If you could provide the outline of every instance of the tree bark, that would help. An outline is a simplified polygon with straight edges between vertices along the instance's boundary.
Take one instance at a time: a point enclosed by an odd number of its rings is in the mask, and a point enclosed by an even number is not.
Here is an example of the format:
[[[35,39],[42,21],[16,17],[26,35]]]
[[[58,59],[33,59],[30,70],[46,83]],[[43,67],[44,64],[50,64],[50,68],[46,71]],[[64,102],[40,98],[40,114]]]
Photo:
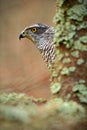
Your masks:
[[[52,73],[51,82],[51,90],[53,94],[57,95],[57,97],[60,97],[64,99],[65,100],[72,100],[77,102],[81,104],[87,104],[87,1],[85,0],[72,0],[74,1],[68,0],[58,0],[57,5],[57,11],[54,20],[55,24],[56,22],[56,27],[54,40],[56,48],[55,52],[56,54],[56,58],[55,62],[51,68],[50,68]]]
[[[15,94],[17,93],[11,94],[4,94],[0,95],[0,130],[87,130],[87,0],[58,0],[57,5],[57,11],[54,20],[56,24],[55,34],[54,38],[54,42],[56,47],[55,51],[56,57],[55,62],[54,64],[50,66],[51,74],[51,90],[53,95],[55,95],[54,98],[50,99],[51,100],[46,101],[42,99],[35,99],[24,94]]]

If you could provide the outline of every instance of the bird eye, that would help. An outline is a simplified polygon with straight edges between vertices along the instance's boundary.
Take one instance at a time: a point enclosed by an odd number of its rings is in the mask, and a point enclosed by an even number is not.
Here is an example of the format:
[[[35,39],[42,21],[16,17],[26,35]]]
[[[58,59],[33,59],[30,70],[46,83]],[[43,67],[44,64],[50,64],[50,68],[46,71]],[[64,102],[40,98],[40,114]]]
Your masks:
[[[37,30],[36,28],[32,28],[31,31],[35,33]]]

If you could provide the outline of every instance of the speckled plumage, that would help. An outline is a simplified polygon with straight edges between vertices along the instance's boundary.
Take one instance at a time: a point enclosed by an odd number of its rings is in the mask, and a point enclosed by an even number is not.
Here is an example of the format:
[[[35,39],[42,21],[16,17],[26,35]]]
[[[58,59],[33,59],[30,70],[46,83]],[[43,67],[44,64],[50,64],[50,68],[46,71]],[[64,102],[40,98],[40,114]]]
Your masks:
[[[35,45],[38,49],[42,55],[43,58],[47,64],[53,63],[55,58],[54,48],[55,48],[54,44],[53,43],[54,29],[55,28],[44,24],[35,24],[33,25],[28,27],[24,29],[21,33],[19,37],[19,39],[26,37],[31,40],[32,40]]]

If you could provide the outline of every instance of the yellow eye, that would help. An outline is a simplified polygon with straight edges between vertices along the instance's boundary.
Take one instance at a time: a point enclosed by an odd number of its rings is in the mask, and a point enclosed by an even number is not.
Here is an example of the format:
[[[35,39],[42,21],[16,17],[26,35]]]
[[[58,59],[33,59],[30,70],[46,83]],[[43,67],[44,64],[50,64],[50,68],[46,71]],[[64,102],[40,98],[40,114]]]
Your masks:
[[[37,30],[36,28],[32,28],[31,31],[35,33]]]

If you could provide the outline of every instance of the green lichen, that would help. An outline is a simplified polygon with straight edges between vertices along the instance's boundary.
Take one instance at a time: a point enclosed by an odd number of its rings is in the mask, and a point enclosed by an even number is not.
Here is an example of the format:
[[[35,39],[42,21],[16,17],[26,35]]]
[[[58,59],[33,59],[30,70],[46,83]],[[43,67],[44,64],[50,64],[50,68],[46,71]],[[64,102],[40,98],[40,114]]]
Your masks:
[[[58,76],[58,82],[61,82],[61,76]]]
[[[83,51],[87,51],[87,45],[85,43],[85,45],[81,43],[81,38],[80,38],[74,42],[74,47],[72,48],[77,49]]]
[[[83,21],[77,24],[77,30],[84,29],[86,29],[87,27],[87,21]]]
[[[62,0],[58,2],[58,6],[61,7],[63,4],[65,0]]]
[[[61,72],[62,75],[69,75],[69,69],[66,67],[64,67]]]
[[[56,58],[57,61],[60,61],[64,56],[64,54],[63,53],[59,53]]]
[[[80,105],[75,102],[71,101],[64,101],[60,98],[55,98],[51,100],[51,101],[46,104],[46,108],[48,109],[53,107],[54,105],[55,107],[55,113],[56,111],[55,115],[57,116],[58,113],[60,117],[62,114],[63,117],[67,117],[68,116],[70,120],[70,116],[75,118],[74,119],[74,120],[81,119],[85,117],[85,109]]]
[[[64,56],[63,52],[62,54],[58,49],[55,53],[56,55],[56,61],[61,61]]]
[[[83,43],[87,43],[87,34],[86,32],[85,36],[82,36],[78,39]]]
[[[65,0],[65,7],[62,2],[59,7],[58,5],[58,10],[54,19],[54,21],[56,24],[55,34],[54,39],[55,44],[57,48],[56,51],[56,55],[58,56],[58,60],[56,61],[60,61],[62,67],[61,67],[60,71],[56,71],[59,72],[60,72],[58,77],[57,80],[61,83],[62,80],[64,80],[64,76],[68,76],[73,73],[77,73],[76,69],[77,69],[77,71],[79,66],[76,66],[78,65],[82,65],[80,64],[84,63],[84,59],[81,59],[80,51],[87,51],[87,35],[86,31],[87,27],[87,21],[85,20],[87,15],[87,4],[82,4],[85,2],[80,0],[80,4],[79,5],[78,1],[76,5],[72,5],[72,3],[70,3],[68,4]],[[78,98],[79,98],[81,102],[85,102],[87,101],[87,97],[84,90],[84,92],[80,92],[78,89],[79,92],[76,91],[75,93]],[[77,64],[75,67],[74,64],[71,66],[68,65],[68,67],[66,66],[64,66],[64,64],[72,62],[71,60],[77,61],[76,62]],[[84,80],[79,80],[78,82],[80,88],[83,83],[84,85]],[[64,53],[62,52],[64,55],[64,56],[61,56],[61,52],[59,52],[59,50],[61,51],[61,48],[64,49]],[[66,100],[70,98],[71,95],[67,96],[66,95]],[[60,66],[56,67],[56,70],[60,68],[58,67]],[[65,50],[67,54],[65,56],[65,52]],[[57,2],[59,2],[58,4],[61,2],[59,1]],[[63,46],[64,48],[62,48],[62,44]],[[85,67],[87,65],[86,63]],[[77,80],[79,78],[78,76]],[[79,32],[81,31],[82,33]],[[65,47],[64,46],[65,44]],[[58,51],[58,54],[57,52]],[[67,53],[68,52],[70,53]]]
[[[12,101],[16,102],[15,101],[17,102],[22,99],[25,99],[26,95],[25,97],[25,94],[21,93],[22,94],[12,93],[8,94],[4,93],[0,95],[0,103],[1,103],[14,102]],[[32,100],[30,98],[27,99]]]
[[[54,70],[53,69],[52,76],[53,77],[57,77],[58,75],[58,73]]]
[[[78,59],[77,61],[77,65],[80,65],[84,63],[84,60],[82,59]]]
[[[70,101],[69,100],[71,96],[71,94],[69,92],[66,96],[66,101]]]
[[[58,50],[55,52],[56,56],[60,54],[60,50]]]
[[[79,56],[79,51],[74,51],[70,53],[72,54],[71,55],[74,57],[78,58]]]
[[[6,117],[4,118],[10,120],[11,120],[24,122],[24,123],[28,121],[28,112],[22,108],[20,107],[4,106],[0,106],[0,116]],[[32,108],[32,110],[33,110],[33,109]]]
[[[62,62],[65,63],[70,63],[71,61],[71,59],[69,58],[64,58]]]
[[[83,36],[79,37],[79,39],[74,42],[74,49],[77,49],[83,51],[87,51],[87,44],[86,46],[87,40],[87,33]]]
[[[69,54],[68,52],[65,52],[65,55],[66,57],[70,55]]]
[[[72,66],[68,68],[66,67],[64,67],[61,72],[62,75],[69,75],[70,73],[75,71],[76,69],[76,67],[74,66]]]
[[[79,82],[81,84],[85,83],[86,81],[82,79],[80,79]]]
[[[82,3],[83,0],[78,0],[79,3]]]
[[[67,13],[69,16],[69,18],[77,21],[82,21],[85,15],[86,17],[87,13],[87,8],[82,4],[78,4],[80,5],[75,5],[67,11]]]
[[[76,29],[75,25],[71,25],[70,21],[67,20],[66,23],[62,23],[62,22],[61,20],[61,24],[57,25],[56,30],[55,28],[55,33],[54,42],[56,43],[57,40],[57,44],[55,45],[59,46],[59,42],[60,43],[64,42],[62,43],[65,44],[67,48],[70,48],[73,44],[73,38],[75,35],[76,34],[75,29]],[[61,19],[63,20],[62,17]]]
[[[16,93],[8,93],[10,94],[6,93],[4,93],[0,95],[0,104],[16,104],[16,105],[18,104],[22,105],[20,104],[30,105],[28,104],[33,104],[33,102],[36,102],[41,103],[46,101],[46,100],[42,98],[38,98],[30,97],[23,93],[18,94]]]
[[[59,24],[56,26],[54,39],[54,43],[56,43],[56,46],[59,46],[59,43],[62,42],[63,38],[63,35],[62,34],[64,30],[64,22],[65,24],[64,15],[64,9],[62,8],[61,7],[64,1],[65,0],[60,1],[62,2],[58,2],[58,4],[57,4],[59,9],[58,10],[58,15],[56,12],[56,14],[53,21],[56,23],[62,22],[60,23],[62,24]]]
[[[75,66],[71,66],[70,68],[69,66],[69,71],[72,72],[73,72],[77,69],[76,68]]]
[[[52,85],[51,85],[50,89],[51,87],[51,92],[54,94],[58,93],[61,88],[61,83],[55,83]]]
[[[86,35],[74,41],[74,36],[80,37],[77,34],[76,30],[84,29],[87,28],[87,22],[85,21],[83,21],[84,16],[86,16],[87,14],[87,2],[81,1],[83,2],[79,2],[80,4],[75,5],[70,8],[68,7],[65,11],[63,7],[64,0],[60,1],[62,2],[58,1],[58,13],[57,11],[56,15],[54,19],[54,22],[57,23],[56,29],[55,29],[54,44],[55,42],[57,47],[58,46],[62,43],[65,44],[66,47],[69,48],[73,47],[75,49],[84,50],[82,51],[87,51],[87,45],[83,45],[82,43],[87,42],[87,37]],[[71,20],[75,20],[76,25],[72,24],[71,21]],[[66,17],[65,12],[66,11],[67,16],[67,20]]]
[[[74,116],[76,117],[74,118],[82,118],[82,115],[84,117],[85,112],[84,108],[76,103],[77,102],[69,101],[71,102],[66,102],[59,107],[59,112],[65,115],[68,115],[66,114],[71,115],[72,115],[75,114]],[[76,115],[78,115],[79,113],[79,116]],[[76,114],[74,113],[78,113]],[[80,112],[81,112],[82,113],[80,113]]]
[[[57,3],[58,9],[58,15],[57,12],[53,20],[56,24],[57,23],[61,21],[62,21],[63,24],[64,20],[64,9],[62,8],[61,7],[63,3],[61,5],[60,1]],[[60,0],[62,1],[63,1],[65,0]],[[56,31],[57,31],[57,30],[56,29]]]
[[[85,84],[80,83],[76,84],[73,88],[73,92],[75,92],[75,95],[79,98],[80,102],[85,103],[87,103],[87,86],[83,85]]]
[[[40,98],[36,98],[35,97],[34,102],[38,103],[42,103],[46,102],[46,99]]]

